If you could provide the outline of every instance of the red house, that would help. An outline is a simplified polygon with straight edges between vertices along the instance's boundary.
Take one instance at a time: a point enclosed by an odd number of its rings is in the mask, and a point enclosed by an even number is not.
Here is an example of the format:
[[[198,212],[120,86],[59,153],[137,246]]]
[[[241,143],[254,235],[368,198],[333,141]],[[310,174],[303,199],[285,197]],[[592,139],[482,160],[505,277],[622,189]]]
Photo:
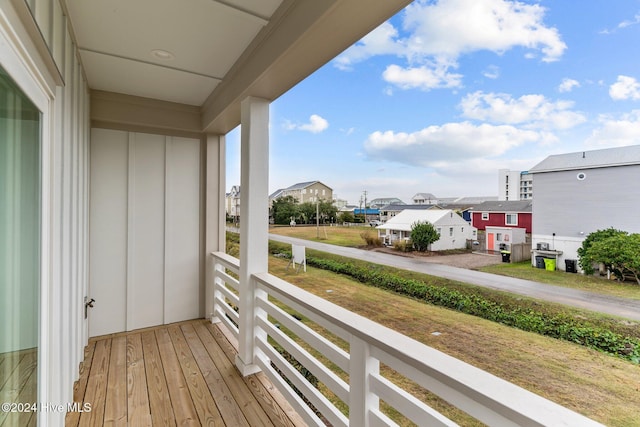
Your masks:
[[[526,233],[531,233],[532,225],[532,201],[528,200],[526,201],[488,201],[475,206],[471,216],[472,220],[472,226],[480,230],[485,230],[486,226],[494,226],[505,227],[522,228],[526,229]]]

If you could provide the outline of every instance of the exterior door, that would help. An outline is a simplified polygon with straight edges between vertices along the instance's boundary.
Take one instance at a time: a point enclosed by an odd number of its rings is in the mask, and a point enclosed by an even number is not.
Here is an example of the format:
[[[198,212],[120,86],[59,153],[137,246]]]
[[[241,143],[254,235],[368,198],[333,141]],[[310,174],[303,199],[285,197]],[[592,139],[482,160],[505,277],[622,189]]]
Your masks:
[[[90,297],[95,299],[94,308],[90,309],[89,336],[95,336],[153,326],[200,317],[201,286],[200,265],[200,140],[93,128],[91,146],[90,253]]]
[[[492,251],[494,250],[495,239],[494,238],[494,233],[487,233],[487,250]]]

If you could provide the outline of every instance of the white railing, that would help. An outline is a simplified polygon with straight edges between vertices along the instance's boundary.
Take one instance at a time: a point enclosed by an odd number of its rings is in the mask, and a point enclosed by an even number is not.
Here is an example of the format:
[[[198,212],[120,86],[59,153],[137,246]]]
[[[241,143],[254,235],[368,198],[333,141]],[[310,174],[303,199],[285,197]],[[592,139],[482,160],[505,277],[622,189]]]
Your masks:
[[[310,425],[325,425],[318,413],[333,426],[385,426],[397,424],[381,411],[381,400],[417,425],[452,426],[456,424],[392,381],[381,372],[382,364],[487,425],[498,426],[601,426],[594,421],[530,392],[316,296],[267,273],[253,275],[252,280],[260,291],[256,293],[254,312],[261,313],[255,323],[264,333],[255,334],[253,342],[255,346],[254,361]],[[237,294],[240,283],[226,271],[238,274],[240,261],[223,253],[214,253],[215,266],[214,303],[215,317],[237,336],[245,331],[238,331]],[[307,380],[275,347],[285,351],[324,385],[323,392]],[[343,412],[338,407],[349,409]]]

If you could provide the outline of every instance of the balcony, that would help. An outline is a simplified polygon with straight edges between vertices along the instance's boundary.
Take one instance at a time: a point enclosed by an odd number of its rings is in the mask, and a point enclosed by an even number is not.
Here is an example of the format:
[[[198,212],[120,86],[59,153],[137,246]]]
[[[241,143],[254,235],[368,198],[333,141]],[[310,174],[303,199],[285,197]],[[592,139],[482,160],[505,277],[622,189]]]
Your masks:
[[[80,377],[74,389],[74,401],[79,403],[78,410],[67,413],[66,427],[110,425],[152,426],[165,425],[273,426],[303,425],[302,420],[261,373],[243,379],[233,365],[234,346],[219,328],[202,319],[138,331],[93,338],[86,349]],[[79,409],[86,404],[91,405],[84,412]]]

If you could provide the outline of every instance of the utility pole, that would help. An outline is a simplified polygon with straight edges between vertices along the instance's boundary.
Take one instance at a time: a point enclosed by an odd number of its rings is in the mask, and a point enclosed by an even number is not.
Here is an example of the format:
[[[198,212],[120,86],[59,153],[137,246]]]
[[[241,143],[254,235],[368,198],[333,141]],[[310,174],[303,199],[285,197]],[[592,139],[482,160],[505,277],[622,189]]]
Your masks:
[[[367,190],[365,190],[363,191],[364,197],[364,214],[365,224],[367,221]]]

